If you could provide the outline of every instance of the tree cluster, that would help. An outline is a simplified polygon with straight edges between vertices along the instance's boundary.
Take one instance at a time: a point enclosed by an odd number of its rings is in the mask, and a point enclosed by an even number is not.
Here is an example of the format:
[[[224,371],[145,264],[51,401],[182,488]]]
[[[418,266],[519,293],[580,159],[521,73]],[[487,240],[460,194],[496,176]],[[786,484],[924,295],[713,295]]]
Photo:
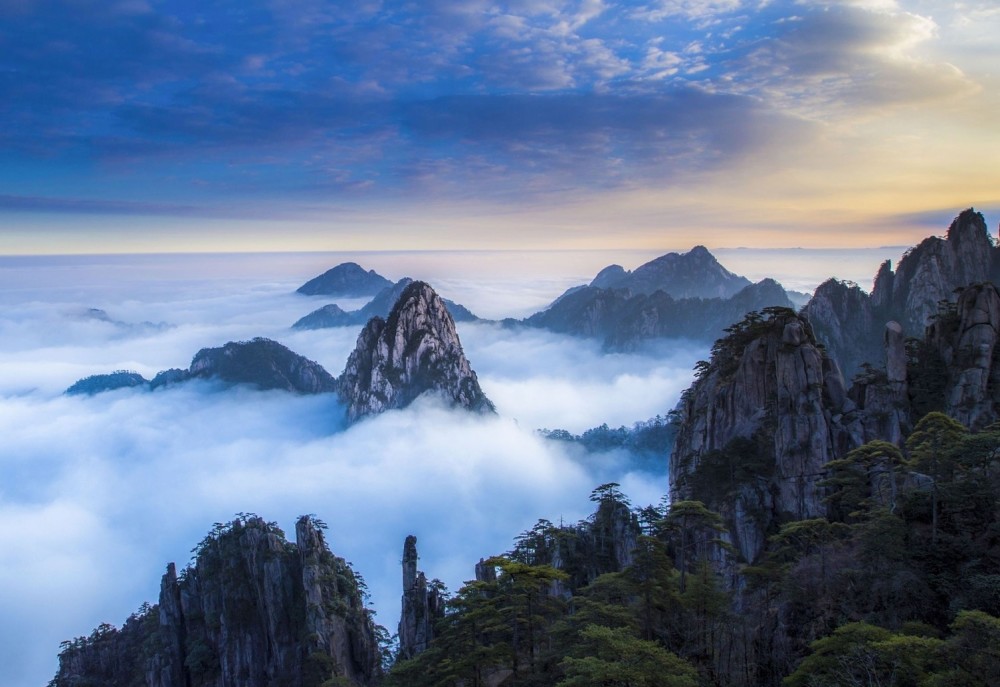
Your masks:
[[[905,687],[1000,686],[1000,423],[975,434],[941,413],[930,412],[919,422],[902,448],[882,441],[869,443],[828,464],[824,472],[828,517],[775,523],[765,551],[757,561],[738,561],[722,517],[697,500],[633,509],[616,484],[601,485],[592,496],[598,508],[588,522],[561,527],[544,520],[518,538],[513,551],[488,561],[498,571],[495,580],[469,582],[451,597],[429,650],[394,667],[387,678],[391,686],[504,685],[605,686],[688,685],[812,687],[862,685]],[[760,447],[749,441],[716,460],[721,494],[741,479],[740,450],[753,462]],[[632,545],[627,558],[617,554],[624,536]]]

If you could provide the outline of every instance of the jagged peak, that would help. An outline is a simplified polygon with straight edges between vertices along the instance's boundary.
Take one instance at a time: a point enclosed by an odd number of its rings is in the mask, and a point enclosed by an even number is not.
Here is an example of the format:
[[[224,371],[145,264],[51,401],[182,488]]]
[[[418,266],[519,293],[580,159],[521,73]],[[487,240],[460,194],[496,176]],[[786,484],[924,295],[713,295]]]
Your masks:
[[[948,229],[946,236],[948,241],[958,243],[966,241],[981,241],[984,237],[991,246],[994,242],[989,233],[987,225],[982,214],[973,208],[968,208],[955,217]]]
[[[463,352],[454,320],[444,301],[428,283],[414,280],[405,287],[386,318],[374,317],[365,325],[337,383],[341,398],[348,407],[348,419],[352,421],[391,409],[403,408],[425,392],[436,392],[453,405],[481,412],[495,412],[494,406],[481,390],[476,376]]]

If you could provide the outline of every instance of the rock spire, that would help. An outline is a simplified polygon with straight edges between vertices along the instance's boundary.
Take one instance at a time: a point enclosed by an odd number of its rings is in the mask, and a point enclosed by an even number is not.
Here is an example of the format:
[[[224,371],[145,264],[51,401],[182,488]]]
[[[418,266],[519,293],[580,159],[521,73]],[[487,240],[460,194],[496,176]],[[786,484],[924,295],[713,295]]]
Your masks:
[[[341,398],[347,406],[349,421],[355,421],[366,416],[406,406],[424,393],[436,393],[452,405],[479,412],[492,413],[495,409],[480,387],[477,377],[463,351],[453,319],[441,298],[427,283],[416,281],[406,287],[387,318],[373,317],[364,327],[337,383]]]

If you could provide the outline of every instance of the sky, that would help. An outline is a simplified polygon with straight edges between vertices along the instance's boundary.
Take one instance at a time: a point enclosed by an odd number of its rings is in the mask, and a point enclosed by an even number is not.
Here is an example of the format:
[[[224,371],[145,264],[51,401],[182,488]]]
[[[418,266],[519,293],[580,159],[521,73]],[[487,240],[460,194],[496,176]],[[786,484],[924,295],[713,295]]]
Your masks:
[[[687,249],[694,245],[833,248],[908,245],[942,228],[965,207],[1000,212],[1000,73],[1000,9],[993,0],[649,0],[378,1],[334,3],[318,1],[0,0],[0,255],[125,252],[533,249]]]

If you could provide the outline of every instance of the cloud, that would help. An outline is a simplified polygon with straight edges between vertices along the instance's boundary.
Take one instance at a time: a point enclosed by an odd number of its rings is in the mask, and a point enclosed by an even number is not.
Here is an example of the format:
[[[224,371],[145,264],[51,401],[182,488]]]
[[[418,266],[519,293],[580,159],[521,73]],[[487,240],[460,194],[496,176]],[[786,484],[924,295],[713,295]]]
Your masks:
[[[424,571],[455,589],[472,576],[475,560],[510,549],[515,536],[542,517],[573,522],[590,514],[589,492],[599,483],[620,479],[637,504],[657,501],[666,488],[665,476],[633,471],[620,455],[582,462],[571,447],[542,439],[533,430],[542,423],[578,424],[627,423],[669,410],[690,374],[689,350],[654,356],[604,356],[592,344],[538,332],[517,332],[486,325],[462,325],[462,341],[488,392],[502,399],[500,416],[487,418],[451,411],[428,397],[406,411],[388,413],[345,429],[337,398],[229,389],[201,382],[149,392],[122,390],[85,398],[60,394],[76,377],[125,367],[149,374],[169,366],[186,366],[197,348],[265,334],[339,373],[359,332],[350,328],[293,333],[288,326],[323,300],[294,294],[304,256],[119,256],[6,260],[13,279],[30,274],[19,290],[4,288],[0,316],[0,462],[0,546],[5,552],[0,581],[7,593],[0,595],[0,683],[14,687],[43,684],[55,672],[59,642],[91,631],[100,622],[119,624],[144,601],[156,602],[159,579],[167,562],[187,563],[190,550],[213,525],[240,512],[257,512],[291,532],[296,515],[314,513],[327,522],[332,550],[352,561],[368,582],[380,620],[394,631],[399,601],[399,557],[405,535],[416,534]],[[473,294],[477,281],[452,277],[451,288]],[[167,327],[134,327],[144,321],[168,323]],[[234,278],[235,264],[252,273]],[[521,291],[529,299],[542,287]]]
[[[735,59],[730,60],[728,77],[748,92],[766,93],[779,105],[789,106],[807,116],[828,119],[869,115],[876,109],[940,102],[976,92],[975,84],[957,68],[947,63],[922,58],[916,48],[937,36],[937,27],[933,19],[902,10],[895,2],[867,2],[845,3],[809,2],[801,6],[794,22],[780,23],[769,35],[751,34],[751,40],[735,50]]]
[[[401,198],[535,200],[606,190],[659,189],[705,181],[705,175],[754,161],[769,170],[795,164],[798,151],[815,148],[831,136],[828,126],[890,116],[899,108],[945,104],[983,89],[948,59],[939,33],[971,17],[993,21],[984,4],[930,17],[888,1],[851,3],[719,0],[664,0],[632,6],[589,0],[403,3],[357,3],[333,11],[326,3],[215,3],[197,10],[132,3],[102,4],[42,0],[14,5],[0,33],[5,48],[0,95],[10,132],[0,135],[0,152],[6,160],[4,209],[27,213],[247,217],[245,202],[381,202]],[[43,163],[45,175],[23,173]]]

